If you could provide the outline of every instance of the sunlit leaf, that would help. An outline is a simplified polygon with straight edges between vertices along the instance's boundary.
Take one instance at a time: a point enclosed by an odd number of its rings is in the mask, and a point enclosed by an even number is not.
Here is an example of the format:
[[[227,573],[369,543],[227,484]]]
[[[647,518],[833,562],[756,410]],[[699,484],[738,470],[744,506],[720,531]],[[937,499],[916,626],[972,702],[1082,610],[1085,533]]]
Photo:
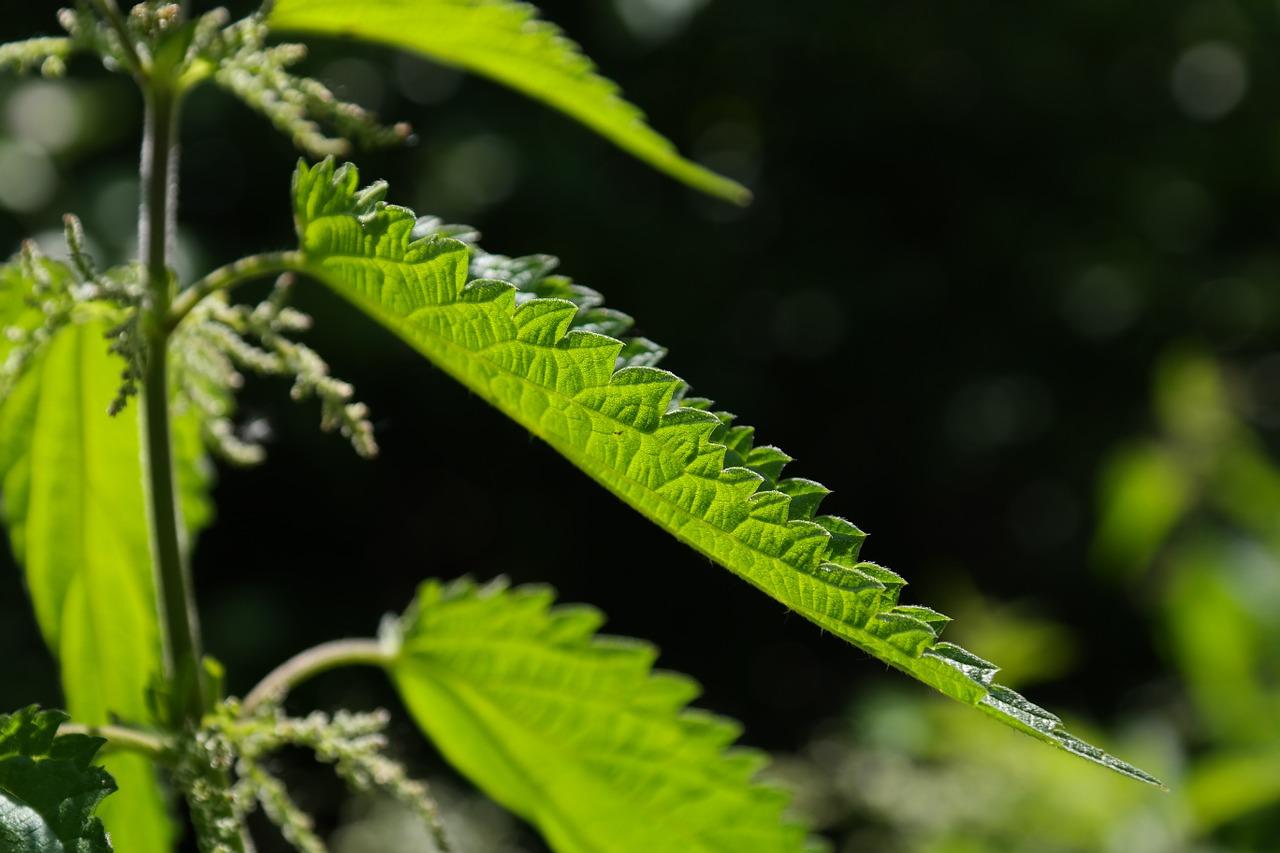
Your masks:
[[[108,353],[107,331],[114,323],[106,311],[89,306],[36,354],[0,410],[0,490],[10,543],[23,570],[41,631],[60,662],[68,708],[79,722],[106,723],[114,717],[137,722],[149,721],[146,695],[161,667],[159,632],[147,536],[136,404],[112,418],[105,411],[118,390],[123,361]],[[103,761],[126,792],[109,800],[101,813],[120,849],[145,853],[169,851],[173,834],[164,799],[148,760],[134,755],[112,755]],[[211,512],[206,494],[208,472],[199,456],[198,425],[190,414],[174,423],[180,485],[190,526],[206,522]],[[0,276],[0,304],[22,304],[21,282],[10,265]],[[70,275],[66,269],[51,263],[54,274]]]
[[[496,800],[535,824],[558,853],[631,853],[635,851],[680,851],[686,853],[781,853],[813,849],[802,827],[782,819],[788,796],[752,780],[765,761],[761,754],[729,747],[740,731],[733,722],[684,708],[699,690],[689,678],[652,670],[656,651],[642,642],[596,635],[603,616],[589,607],[552,607],[553,592],[545,587],[508,588],[502,582],[481,587],[462,581],[447,585],[428,581],[401,625],[402,645],[390,671],[411,713],[448,759]]]
[[[6,522],[17,559],[23,567],[41,631],[60,661],[68,708],[79,722],[107,723],[113,715],[138,722],[149,718],[145,694],[160,669],[159,631],[151,576],[139,458],[136,406],[113,419],[105,413],[119,383],[121,363],[106,352],[105,322],[88,322],[63,329],[40,355],[0,412],[0,471]],[[105,805],[102,813],[120,849],[150,853],[168,850],[171,833],[165,807],[148,762],[135,755],[108,756],[105,764],[127,792]]]
[[[1058,718],[993,680],[998,667],[938,638],[948,618],[928,608],[898,604],[903,578],[858,556],[864,535],[847,520],[817,512],[828,489],[811,480],[782,477],[790,457],[775,447],[756,444],[752,427],[734,426],[732,414],[713,411],[711,400],[686,397],[687,386],[675,375],[652,366],[664,351],[644,338],[624,338],[631,318],[600,307],[600,295],[549,273],[554,262],[544,256],[514,260],[485,255],[437,232],[435,222],[418,222],[410,210],[381,203],[385,186],[361,193],[355,168],[325,163],[309,168],[303,163],[294,177],[295,215],[306,270],[371,315],[452,376],[546,442],[611,491],[670,533],[810,620],[896,668],[1035,737],[1129,776],[1157,784],[1150,776],[1067,733]]]
[[[639,109],[621,97],[617,85],[596,73],[593,63],[553,25],[537,18],[537,10],[528,4],[509,0],[286,0],[276,0],[268,20],[272,29],[351,37],[388,44],[492,78],[568,114],[648,164],[701,191],[743,204],[751,197],[744,187],[680,156],[669,141],[649,127]]]

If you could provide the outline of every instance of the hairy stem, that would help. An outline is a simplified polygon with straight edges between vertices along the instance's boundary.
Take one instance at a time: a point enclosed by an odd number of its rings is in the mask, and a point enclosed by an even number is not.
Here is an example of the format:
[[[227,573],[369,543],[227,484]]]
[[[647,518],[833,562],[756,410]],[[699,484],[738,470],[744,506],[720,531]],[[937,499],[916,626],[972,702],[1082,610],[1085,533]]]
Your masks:
[[[172,745],[156,734],[128,727],[108,724],[87,726],[79,724],[68,724],[60,727],[59,734],[83,734],[103,738],[109,741],[103,749],[127,751],[139,753],[155,760],[163,760],[172,752]]]
[[[304,265],[302,255],[294,250],[259,254],[246,257],[214,270],[181,292],[173,302],[168,319],[168,329],[173,330],[205,298],[213,293],[231,289],[250,280],[291,271],[303,271]]]
[[[346,666],[361,665],[384,667],[390,662],[393,656],[383,643],[373,639],[349,639],[328,642],[302,652],[280,665],[251,690],[243,702],[242,709],[245,714],[249,714],[266,702],[281,702],[293,688],[315,676],[333,669]]]
[[[172,724],[197,724],[203,712],[200,671],[200,640],[189,571],[182,540],[170,433],[167,367],[168,317],[172,300],[173,283],[168,261],[175,216],[177,96],[165,81],[152,81],[146,88],[146,124],[141,162],[142,206],[140,220],[140,254],[147,271],[148,293],[144,316],[145,362],[142,390],[142,446],[154,580],[161,617],[161,631]]]

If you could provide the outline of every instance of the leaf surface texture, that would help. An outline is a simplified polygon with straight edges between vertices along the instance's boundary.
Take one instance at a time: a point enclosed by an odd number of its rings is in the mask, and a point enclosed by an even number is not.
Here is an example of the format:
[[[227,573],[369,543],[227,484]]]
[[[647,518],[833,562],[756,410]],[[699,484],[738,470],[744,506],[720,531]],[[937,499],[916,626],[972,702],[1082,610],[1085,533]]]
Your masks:
[[[865,535],[846,519],[818,512],[827,489],[814,481],[782,476],[790,457],[776,447],[756,444],[752,427],[740,426],[708,400],[689,397],[681,379],[654,366],[665,351],[647,339],[626,337],[631,318],[603,306],[599,294],[550,273],[555,261],[545,256],[514,259],[485,254],[446,234],[461,233],[381,201],[384,185],[360,191],[357,170],[327,161],[311,168],[301,163],[294,180],[295,218],[307,272],[336,290],[480,396],[546,442],[611,491],[673,535],[816,624],[938,690],[1039,739],[1143,781],[1159,784],[1154,778],[1067,733],[1058,718],[993,680],[998,667],[939,637],[948,618],[928,608],[898,603],[903,578],[858,556]]]
[[[552,607],[553,592],[545,587],[508,588],[501,581],[481,587],[465,580],[447,584],[426,582],[401,626],[403,642],[390,671],[412,714],[449,760],[499,802],[536,824],[558,853],[624,853],[665,850],[699,853],[779,853],[814,849],[801,826],[783,820],[787,794],[752,780],[766,760],[757,752],[728,748],[740,731],[733,722],[684,707],[699,692],[696,684],[681,675],[652,671],[656,650],[642,642],[596,635],[603,616],[591,607]]]

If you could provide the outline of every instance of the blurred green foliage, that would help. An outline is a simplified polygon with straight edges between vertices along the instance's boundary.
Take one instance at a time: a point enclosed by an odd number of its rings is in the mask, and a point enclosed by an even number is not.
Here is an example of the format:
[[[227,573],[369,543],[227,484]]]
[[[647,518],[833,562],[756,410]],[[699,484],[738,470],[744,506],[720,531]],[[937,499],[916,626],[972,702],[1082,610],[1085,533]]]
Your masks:
[[[1121,448],[1102,468],[1093,564],[1109,583],[1133,597],[1141,616],[1129,620],[1129,629],[1151,631],[1172,671],[1118,727],[1110,746],[1163,774],[1172,791],[1157,799],[1122,783],[1083,772],[1057,756],[1031,754],[1000,732],[911,693],[875,691],[858,700],[847,717],[829,725],[779,772],[802,787],[802,810],[843,837],[843,850],[964,851],[1264,851],[1280,836],[1280,516],[1280,471],[1244,417],[1257,390],[1229,367],[1192,348],[1176,348],[1161,359],[1153,384],[1156,434]],[[1045,633],[1055,636],[1054,648],[1072,647],[1063,625],[982,603],[979,646],[1002,658],[1042,648]],[[1029,654],[1021,677],[1053,676],[1054,659]]]

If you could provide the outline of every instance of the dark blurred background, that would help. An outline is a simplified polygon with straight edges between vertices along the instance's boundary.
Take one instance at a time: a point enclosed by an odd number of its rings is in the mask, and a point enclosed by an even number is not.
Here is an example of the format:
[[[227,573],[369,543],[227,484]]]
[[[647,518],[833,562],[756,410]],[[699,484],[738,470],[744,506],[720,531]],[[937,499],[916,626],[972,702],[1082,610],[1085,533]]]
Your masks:
[[[1280,7],[1265,2],[1081,0],[1068,4],[874,0],[618,0],[584,3],[541,4],[685,153],[751,186],[757,201],[741,210],[690,193],[557,114],[492,84],[382,50],[318,43],[304,69],[389,119],[411,121],[421,141],[410,149],[357,155],[365,177],[389,179],[392,200],[479,228],[490,252],[558,254],[563,270],[639,320],[639,331],[671,348],[666,365],[798,459],[789,470],[836,489],[825,506],[873,534],[863,553],[912,581],[903,598],[957,615],[950,637],[1001,663],[1031,696],[1175,784],[1167,796],[1074,764],[918,689],[684,548],[324,290],[304,287],[298,302],[318,320],[309,340],[372,407],[383,456],[369,464],[317,428],[316,406],[290,403],[284,382],[251,381],[240,411],[271,426],[270,462],[254,470],[219,469],[219,522],[202,537],[194,560],[208,648],[227,665],[231,691],[242,692],[285,656],[335,635],[368,635],[430,575],[541,581],[609,613],[609,630],[656,641],[663,665],[692,674],[706,686],[701,705],[743,720],[746,743],[789,756],[780,765],[810,816],[847,850],[1094,850],[1275,849],[1280,825],[1280,714],[1280,497],[1271,463],[1280,417]],[[133,250],[140,106],[130,84],[82,58],[67,81],[0,80],[0,245],[8,253],[26,233],[56,238],[62,211],[79,212],[102,257],[121,261]],[[186,107],[180,216],[183,272],[190,276],[243,254],[289,245],[291,145],[227,93],[205,86]],[[12,569],[0,572],[1,706],[59,701],[52,668]],[[395,820],[304,778],[304,801],[323,812],[347,850],[379,849],[359,833]],[[395,703],[375,673],[320,680],[297,695],[297,707]],[[3,38],[56,30],[53,3],[9,4],[0,25]],[[409,760],[483,811],[398,721]],[[1249,689],[1259,694],[1238,716],[1264,719],[1251,741],[1213,715]],[[1212,643],[1251,650],[1236,681],[1225,681]],[[516,827],[475,849],[538,850]],[[1261,759],[1202,780],[1203,766],[1252,755]],[[1245,481],[1238,501],[1215,504],[1234,472]],[[1223,474],[1218,463],[1240,444],[1253,456]],[[1224,610],[1204,616],[1205,586],[1221,589]],[[906,810],[886,791],[933,805]]]

